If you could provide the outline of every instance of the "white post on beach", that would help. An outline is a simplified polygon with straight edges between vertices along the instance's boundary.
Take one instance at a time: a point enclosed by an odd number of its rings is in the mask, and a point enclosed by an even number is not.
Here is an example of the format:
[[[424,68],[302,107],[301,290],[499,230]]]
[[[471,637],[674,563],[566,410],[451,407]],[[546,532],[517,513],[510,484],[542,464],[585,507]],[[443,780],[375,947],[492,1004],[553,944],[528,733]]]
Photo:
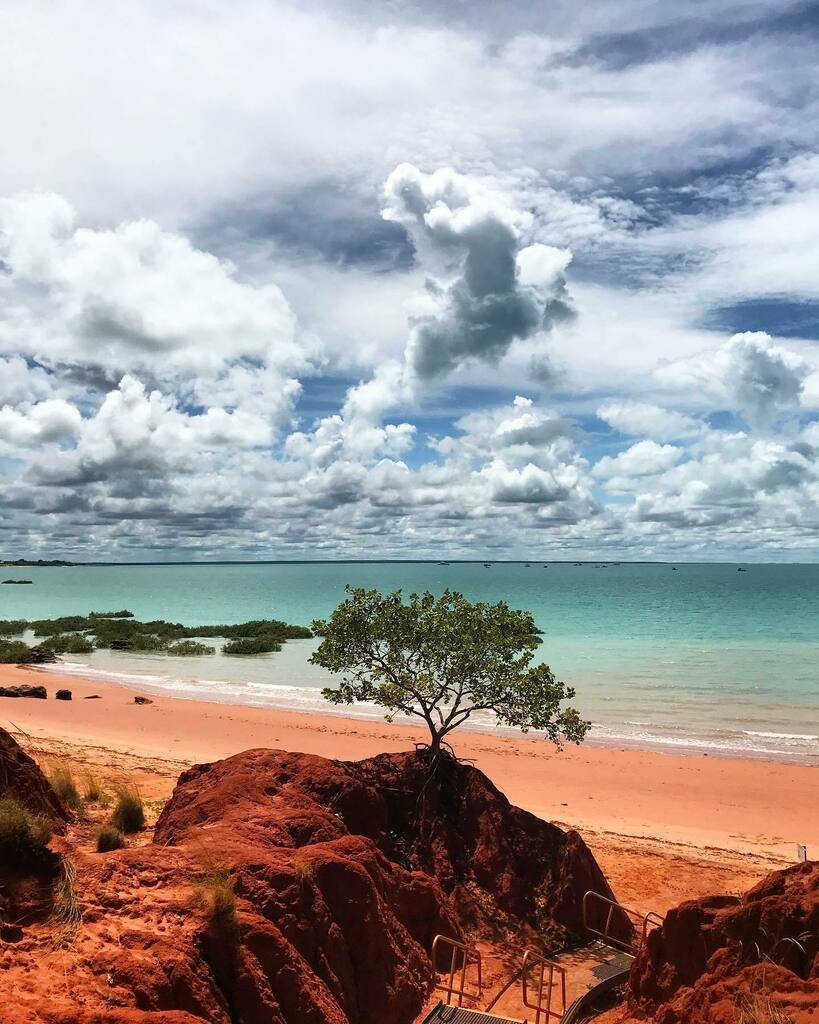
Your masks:
[[[797,845],[798,857],[798,862],[807,862],[807,849],[806,845],[799,844]]]

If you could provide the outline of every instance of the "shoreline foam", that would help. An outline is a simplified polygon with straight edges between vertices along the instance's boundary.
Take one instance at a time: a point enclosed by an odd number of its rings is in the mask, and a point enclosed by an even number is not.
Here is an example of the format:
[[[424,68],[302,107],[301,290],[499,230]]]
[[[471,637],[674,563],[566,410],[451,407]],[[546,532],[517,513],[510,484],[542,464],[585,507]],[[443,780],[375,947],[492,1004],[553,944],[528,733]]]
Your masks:
[[[45,671],[55,675],[105,682],[111,685],[141,688],[154,695],[183,700],[312,714],[325,714],[355,720],[378,722],[383,720],[383,713],[373,706],[357,705],[338,710],[324,701],[319,688],[281,683],[228,680],[176,680],[170,675],[99,669],[81,662],[64,662],[42,667]],[[779,762],[784,764],[819,765],[819,734],[807,733],[803,734],[736,728],[717,728],[705,736],[680,727],[672,727],[651,721],[626,721],[620,726],[594,722],[586,741],[588,745],[606,748],[623,748],[689,756],[709,756]],[[478,719],[470,721],[465,727],[466,731],[521,738],[523,733]],[[783,741],[777,745],[763,744],[767,739]],[[624,727],[632,726],[638,731],[626,731]],[[248,699],[256,691],[259,699]]]

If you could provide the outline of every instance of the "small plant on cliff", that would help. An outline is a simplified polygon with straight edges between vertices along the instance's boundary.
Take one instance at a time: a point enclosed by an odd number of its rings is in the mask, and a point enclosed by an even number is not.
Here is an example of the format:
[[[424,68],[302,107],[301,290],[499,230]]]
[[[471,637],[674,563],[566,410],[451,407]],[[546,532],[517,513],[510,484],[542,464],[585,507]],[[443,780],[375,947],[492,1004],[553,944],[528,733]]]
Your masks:
[[[238,940],[240,930],[236,907],[236,899],[229,871],[226,867],[219,865],[209,865],[204,873],[193,879],[193,904],[205,910],[210,927],[216,937],[232,945]]]
[[[20,801],[13,797],[7,796],[0,799],[0,854],[8,858],[31,858],[38,859],[46,853],[51,836],[51,827],[46,819],[29,811]]]
[[[97,852],[102,853],[122,849],[125,845],[125,838],[123,832],[118,828],[111,824],[107,824],[100,827],[96,834],[96,848]]]
[[[347,587],[349,597],[338,606],[328,621],[314,621],[312,630],[323,639],[310,661],[343,676],[337,688],[324,688],[323,697],[336,704],[370,701],[386,709],[388,722],[398,714],[422,718],[430,732],[430,751],[437,755],[448,734],[479,712],[490,712],[499,723],[525,731],[541,730],[559,747],[562,741],[581,742],[589,727],[574,708],[560,705],[575,696],[574,689],[557,680],[547,664],[531,665],[540,637],[531,613],[511,609],[506,603],[472,603],[460,594],[447,591],[439,598],[428,592],[404,602],[400,590],[385,596],[378,591]]]
[[[124,833],[131,834],[140,831],[145,825],[144,803],[138,789],[133,785],[120,785],[115,791],[116,801],[111,817],[111,824]]]

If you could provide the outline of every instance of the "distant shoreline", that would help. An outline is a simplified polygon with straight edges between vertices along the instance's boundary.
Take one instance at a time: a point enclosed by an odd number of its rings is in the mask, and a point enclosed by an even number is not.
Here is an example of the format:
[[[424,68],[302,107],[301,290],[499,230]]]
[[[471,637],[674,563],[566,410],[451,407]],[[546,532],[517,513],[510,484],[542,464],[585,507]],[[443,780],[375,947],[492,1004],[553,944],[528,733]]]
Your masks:
[[[447,566],[445,565],[529,565],[533,567],[553,565],[602,566],[669,565],[690,566],[713,565],[784,565],[813,565],[817,562],[764,562],[745,560],[732,560],[696,561],[659,559],[651,560],[607,559],[565,559],[521,558],[517,559],[463,558],[450,557],[445,559],[428,558],[422,559],[394,559],[386,558],[364,559],[273,559],[251,560],[235,559],[202,561],[186,560],[156,561],[82,561],[74,562],[57,560],[51,561],[0,561],[0,568],[37,568],[201,566],[206,567],[232,565],[242,566],[267,565],[378,565],[394,564]]]

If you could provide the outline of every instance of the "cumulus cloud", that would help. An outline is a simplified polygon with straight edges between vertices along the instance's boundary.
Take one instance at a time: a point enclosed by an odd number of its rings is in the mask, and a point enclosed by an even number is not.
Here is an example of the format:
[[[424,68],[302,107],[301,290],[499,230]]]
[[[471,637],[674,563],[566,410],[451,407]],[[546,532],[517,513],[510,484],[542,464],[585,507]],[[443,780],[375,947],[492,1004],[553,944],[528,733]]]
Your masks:
[[[660,445],[653,441],[640,441],[614,457],[604,456],[594,467],[593,471],[596,476],[607,478],[616,477],[639,477],[650,476],[665,471],[675,464],[683,453],[683,449],[669,444]]]
[[[651,403],[618,400],[607,402],[597,409],[597,415],[617,431],[624,434],[639,435],[662,441],[695,436],[704,429],[704,424],[692,416]]]
[[[233,267],[150,221],[125,222],[108,231],[77,227],[74,211],[63,198],[50,194],[27,194],[0,201],[0,257],[7,270],[0,278],[0,294],[13,312],[0,323],[0,345],[65,376],[67,372],[93,384],[106,380],[113,386],[125,373],[136,373],[173,388],[193,393],[199,402],[238,405],[248,391],[262,392],[272,420],[287,418],[295,391],[290,372],[306,367],[308,357],[295,333],[295,319],[281,291],[274,284],[255,287],[237,281]]]
[[[811,371],[810,364],[783,346],[775,344],[769,335],[763,332],[748,332],[735,335],[714,350],[658,368],[655,375],[661,384],[675,388],[700,389],[725,404],[727,408],[740,412],[753,427],[768,427],[781,412],[798,407],[803,387]]]
[[[447,373],[470,361],[499,362],[515,340],[525,340],[573,316],[566,289],[565,271],[571,259],[570,252],[539,243],[525,245],[521,238],[530,218],[510,206],[501,196],[473,180],[446,168],[427,174],[410,164],[401,164],[386,180],[383,216],[408,228],[421,256],[440,263],[448,278],[428,278],[426,309],[414,316],[406,350],[407,365],[422,381]]]
[[[80,432],[82,421],[79,411],[73,406],[61,399],[49,399],[23,410],[15,409],[7,405],[0,408],[0,442],[4,441],[12,445],[26,447],[69,439],[77,436]]]

